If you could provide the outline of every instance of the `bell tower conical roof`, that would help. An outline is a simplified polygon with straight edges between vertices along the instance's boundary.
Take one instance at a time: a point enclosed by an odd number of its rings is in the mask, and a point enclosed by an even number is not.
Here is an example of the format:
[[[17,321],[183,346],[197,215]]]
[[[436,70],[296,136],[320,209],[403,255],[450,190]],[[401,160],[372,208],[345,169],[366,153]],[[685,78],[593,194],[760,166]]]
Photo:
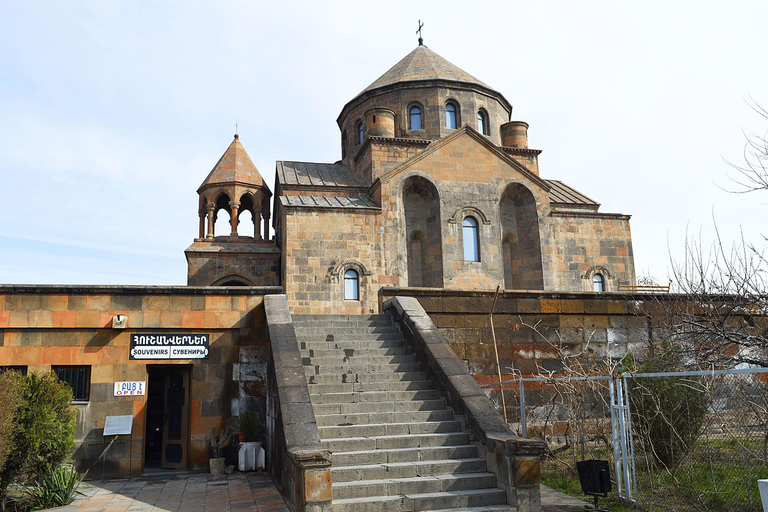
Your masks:
[[[232,142],[197,190],[198,193],[211,186],[218,185],[235,184],[239,184],[252,187],[261,187],[269,191],[269,188],[264,181],[248,154],[239,140],[239,135],[235,134],[234,138]]]

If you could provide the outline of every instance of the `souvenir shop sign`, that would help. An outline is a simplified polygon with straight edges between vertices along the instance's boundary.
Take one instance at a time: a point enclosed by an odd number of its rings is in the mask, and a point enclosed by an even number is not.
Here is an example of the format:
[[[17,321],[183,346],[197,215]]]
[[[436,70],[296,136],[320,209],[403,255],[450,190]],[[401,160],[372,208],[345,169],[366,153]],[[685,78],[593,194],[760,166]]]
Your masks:
[[[131,334],[130,345],[130,359],[204,359],[208,357],[210,334],[176,334],[154,333],[142,333],[140,334]]]

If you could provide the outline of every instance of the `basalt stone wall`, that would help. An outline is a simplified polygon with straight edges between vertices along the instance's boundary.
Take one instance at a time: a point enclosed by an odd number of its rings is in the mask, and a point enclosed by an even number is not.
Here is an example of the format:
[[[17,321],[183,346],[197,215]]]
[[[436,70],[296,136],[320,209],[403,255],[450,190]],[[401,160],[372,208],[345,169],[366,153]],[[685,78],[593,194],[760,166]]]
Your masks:
[[[207,468],[210,451],[208,440],[212,429],[230,425],[240,410],[251,409],[264,413],[266,401],[266,325],[262,298],[267,294],[282,292],[281,288],[259,287],[205,287],[1,286],[0,291],[0,366],[24,366],[27,371],[46,372],[56,365],[87,366],[90,372],[90,394],[87,400],[72,403],[77,410],[76,450],[73,456],[81,470],[88,469],[91,477],[101,476],[102,464],[98,459],[104,448],[103,428],[106,416],[133,415],[132,448],[127,437],[120,437],[107,451],[106,472],[108,476],[127,476],[130,468],[135,476],[143,471],[147,396],[114,396],[114,381],[148,381],[148,368],[157,365],[182,365],[190,368],[188,466],[194,470]],[[202,359],[130,360],[130,338],[132,333],[206,334],[210,336],[208,358]],[[113,328],[113,318],[119,314],[126,316],[125,328]]]
[[[650,322],[645,312],[652,306],[651,297],[610,293],[547,293],[502,291],[499,296],[493,317],[499,355],[499,364],[503,377],[523,376],[528,377],[544,372],[557,372],[563,369],[561,354],[575,354],[583,352],[582,361],[587,364],[606,359],[620,359],[629,352],[641,354],[645,351],[651,331]],[[489,318],[495,291],[439,290],[423,288],[381,289],[380,296],[383,301],[396,296],[407,296],[416,298],[475,380],[481,385],[498,382],[497,367]],[[498,402],[497,388],[488,388],[493,399]],[[515,418],[517,413],[510,404],[509,416]]]

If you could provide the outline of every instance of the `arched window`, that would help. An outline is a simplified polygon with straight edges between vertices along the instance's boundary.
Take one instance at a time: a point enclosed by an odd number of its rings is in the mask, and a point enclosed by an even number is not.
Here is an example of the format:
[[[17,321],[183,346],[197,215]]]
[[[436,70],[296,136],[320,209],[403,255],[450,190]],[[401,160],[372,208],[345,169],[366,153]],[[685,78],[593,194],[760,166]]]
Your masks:
[[[409,130],[422,130],[422,109],[418,106],[412,106],[409,110]]]
[[[593,291],[596,292],[603,292],[605,291],[603,274],[598,273],[594,274],[594,275],[592,279],[593,283]]]
[[[358,121],[356,128],[357,140],[357,144],[362,144],[363,142],[363,127],[362,122]]]
[[[484,135],[489,135],[490,133],[487,113],[482,109],[480,109],[477,114],[477,130]]]
[[[448,102],[445,107],[446,117],[446,128],[452,129],[456,129],[458,126],[458,109],[455,103],[451,102]]]
[[[480,261],[479,256],[479,242],[478,223],[476,219],[472,217],[466,217],[463,222],[463,234],[464,256],[464,261]]]
[[[345,300],[359,300],[359,275],[355,270],[349,269],[344,273],[344,296]]]

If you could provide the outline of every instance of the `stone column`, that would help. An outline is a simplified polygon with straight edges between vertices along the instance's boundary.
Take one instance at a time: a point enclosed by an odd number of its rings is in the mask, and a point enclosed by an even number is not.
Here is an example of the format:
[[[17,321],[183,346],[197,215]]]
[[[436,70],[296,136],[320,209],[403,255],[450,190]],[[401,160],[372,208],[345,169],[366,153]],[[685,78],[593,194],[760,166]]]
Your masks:
[[[264,220],[264,234],[263,239],[265,240],[269,240],[269,215],[268,211],[266,212],[262,212],[262,213]]]
[[[209,203],[206,205],[207,217],[208,217],[207,238],[214,238],[214,225],[215,203]]]
[[[234,237],[238,236],[237,230],[238,222],[239,222],[238,217],[240,203],[236,201],[231,201],[229,202],[231,217],[231,222],[230,220],[231,227],[231,231],[230,236]]]
[[[206,216],[206,210],[204,209],[199,209],[199,234],[198,238],[204,238],[205,236],[205,230],[206,224],[205,220]]]
[[[260,221],[261,219],[261,209],[259,206],[255,206],[252,211],[252,215],[254,226],[254,236],[255,240],[260,241],[262,240],[261,229],[261,225]]]

